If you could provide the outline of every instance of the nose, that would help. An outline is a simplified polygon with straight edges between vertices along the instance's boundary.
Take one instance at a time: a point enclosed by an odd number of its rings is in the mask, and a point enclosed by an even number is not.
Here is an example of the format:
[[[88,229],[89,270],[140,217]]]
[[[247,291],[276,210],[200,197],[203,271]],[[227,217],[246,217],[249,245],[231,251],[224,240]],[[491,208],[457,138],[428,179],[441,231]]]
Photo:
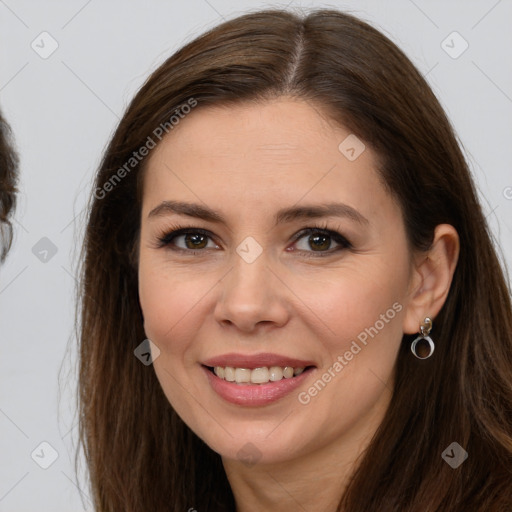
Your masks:
[[[219,323],[235,327],[239,330],[247,333],[274,327],[282,327],[288,322],[290,314],[290,304],[286,297],[290,292],[283,282],[283,278],[279,276],[277,271],[270,266],[270,262],[264,252],[254,261],[249,263],[235,253],[233,257],[233,267],[221,281],[221,293],[215,308],[215,318]]]

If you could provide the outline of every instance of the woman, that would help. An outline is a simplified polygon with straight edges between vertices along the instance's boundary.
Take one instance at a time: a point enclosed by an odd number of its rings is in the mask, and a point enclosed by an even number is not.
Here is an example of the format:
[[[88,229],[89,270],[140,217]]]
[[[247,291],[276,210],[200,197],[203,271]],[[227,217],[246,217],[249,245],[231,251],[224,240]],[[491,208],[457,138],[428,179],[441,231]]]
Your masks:
[[[497,511],[512,506],[512,317],[510,296],[467,166],[447,118],[428,85],[404,54],[377,30],[350,15],[323,9],[303,17],[277,10],[249,14],[227,22],[186,45],[156,70],[133,99],[109,144],[97,176],[85,241],[81,297],[80,368],[81,436],[90,471],[93,497],[98,511],[182,510],[213,511],[295,510],[342,511]]]
[[[17,176],[18,158],[13,148],[11,137],[11,132],[9,127],[0,113],[0,262],[4,260],[12,243],[12,225],[9,219],[13,212],[16,204],[16,186]]]

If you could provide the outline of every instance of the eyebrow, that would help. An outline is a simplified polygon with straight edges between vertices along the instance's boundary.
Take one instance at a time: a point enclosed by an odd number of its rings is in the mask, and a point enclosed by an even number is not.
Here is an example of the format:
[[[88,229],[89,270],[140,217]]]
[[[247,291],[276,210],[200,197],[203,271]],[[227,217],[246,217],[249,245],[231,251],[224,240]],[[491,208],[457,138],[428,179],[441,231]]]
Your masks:
[[[361,225],[369,225],[369,220],[358,211],[349,205],[342,203],[326,203],[328,204],[296,206],[280,209],[275,216],[275,225],[302,219],[308,219],[334,216],[347,218]],[[177,214],[196,218],[215,223],[220,223],[227,224],[223,216],[218,212],[205,206],[198,204],[179,201],[168,200],[161,203],[149,212],[148,218]]]

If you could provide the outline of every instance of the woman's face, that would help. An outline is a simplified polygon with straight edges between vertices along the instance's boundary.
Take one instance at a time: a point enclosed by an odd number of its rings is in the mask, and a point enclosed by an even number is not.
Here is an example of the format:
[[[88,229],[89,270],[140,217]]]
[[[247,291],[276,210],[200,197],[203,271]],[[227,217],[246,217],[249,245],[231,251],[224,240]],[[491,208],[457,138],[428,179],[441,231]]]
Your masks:
[[[169,402],[193,431],[224,458],[274,463],[282,462],[347,443],[355,445],[374,432],[388,406],[393,386],[393,371],[407,313],[411,264],[400,208],[386,192],[377,176],[375,154],[346,130],[328,123],[311,104],[284,98],[266,103],[194,110],[154,149],[145,174],[141,224],[139,290],[146,335],[161,351],[154,361],[154,369]],[[190,232],[172,237],[172,232],[183,227]],[[215,376],[210,367],[220,367]]]

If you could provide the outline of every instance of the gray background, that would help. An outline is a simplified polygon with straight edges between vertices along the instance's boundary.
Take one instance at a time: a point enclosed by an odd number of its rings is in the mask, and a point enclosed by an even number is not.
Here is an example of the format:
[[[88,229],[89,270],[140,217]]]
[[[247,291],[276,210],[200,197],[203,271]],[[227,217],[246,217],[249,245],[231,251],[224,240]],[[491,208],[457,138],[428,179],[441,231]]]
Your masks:
[[[408,55],[427,78],[455,126],[476,179],[485,211],[509,268],[512,261],[512,70],[510,62],[512,6],[511,0],[447,1],[420,0],[320,2],[265,2],[222,0],[152,1],[56,1],[0,0],[0,107],[14,131],[21,160],[20,202],[15,221],[16,237],[12,252],[0,272],[0,323],[1,327],[0,388],[0,512],[83,511],[80,489],[86,510],[92,510],[84,474],[75,475],[73,464],[76,443],[74,301],[77,248],[83,232],[84,207],[101,154],[128,101],[153,69],[184,43],[221,21],[260,7],[272,6],[335,7],[348,10],[373,24],[395,41]],[[59,456],[46,470],[41,467],[52,462],[53,449]],[[55,52],[47,57],[52,44],[59,44]]]

